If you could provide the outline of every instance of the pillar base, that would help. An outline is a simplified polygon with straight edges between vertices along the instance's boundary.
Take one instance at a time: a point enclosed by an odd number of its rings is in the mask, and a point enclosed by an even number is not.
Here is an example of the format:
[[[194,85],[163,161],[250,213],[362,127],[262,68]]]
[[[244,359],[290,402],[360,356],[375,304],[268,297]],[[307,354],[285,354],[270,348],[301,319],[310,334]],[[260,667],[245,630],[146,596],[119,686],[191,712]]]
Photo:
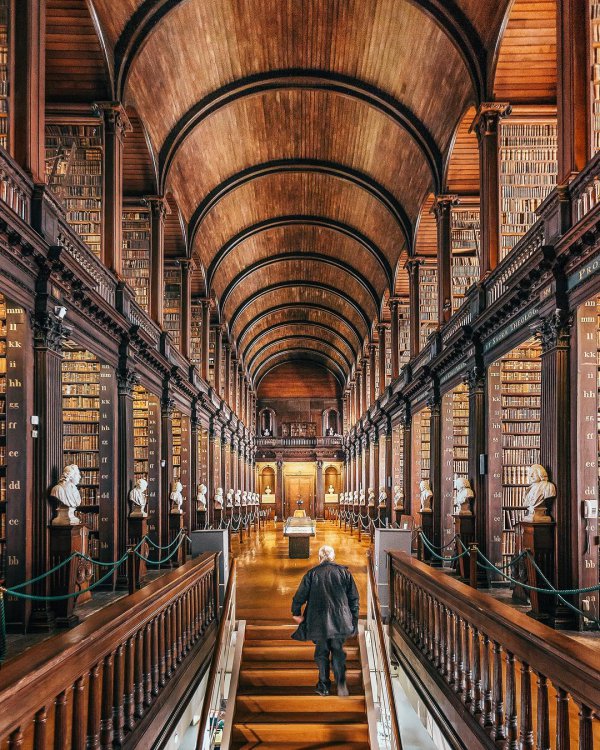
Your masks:
[[[529,550],[537,565],[549,581],[553,583],[555,554],[555,530],[556,526],[555,522],[546,523],[527,521],[523,521],[519,524],[522,531],[522,542],[524,550]],[[531,604],[531,610],[528,614],[535,619],[550,625],[554,627],[556,603],[555,597],[534,591],[528,591]],[[531,586],[542,588],[546,585],[529,556],[525,560],[525,567],[527,578],[527,583]]]
[[[53,605],[57,627],[73,627],[79,623],[79,618],[74,612],[76,602],[81,603],[91,598],[91,593],[86,591],[93,574],[92,564],[75,556],[69,563],[58,570],[52,575],[50,586],[52,596],[60,596],[81,592],[80,596],[56,601]],[[84,554],[88,554],[88,537],[89,531],[85,525],[76,526],[50,526],[50,563],[52,568],[77,552]]]
[[[475,517],[471,514],[453,514],[455,534],[460,538],[463,545],[467,548],[476,541],[475,530]],[[469,557],[465,555],[459,559],[457,569],[460,577],[464,582],[469,582],[470,578],[470,568]],[[464,551],[462,546],[457,541],[456,548],[456,555],[460,554]]]

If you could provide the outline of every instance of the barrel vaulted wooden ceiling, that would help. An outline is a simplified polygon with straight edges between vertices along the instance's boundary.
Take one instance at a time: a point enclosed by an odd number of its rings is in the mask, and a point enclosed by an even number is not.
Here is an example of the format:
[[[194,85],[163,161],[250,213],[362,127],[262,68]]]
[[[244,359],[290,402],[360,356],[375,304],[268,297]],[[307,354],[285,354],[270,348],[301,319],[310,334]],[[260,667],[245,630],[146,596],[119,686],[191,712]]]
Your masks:
[[[194,292],[215,298],[219,313],[255,383],[275,365],[299,358],[326,366],[343,384],[382,312],[382,299],[406,289],[405,259],[416,252],[415,229],[426,196],[449,188],[468,193],[477,188],[477,163],[468,129],[475,106],[497,94],[526,98],[525,86],[512,66],[510,50],[524,44],[522,31],[532,13],[539,12],[548,38],[536,37],[544,67],[536,94],[543,102],[552,99],[552,67],[553,15],[541,0],[268,0],[86,0],[89,13],[74,33],[87,34],[85,23],[92,24],[106,57],[111,98],[123,102],[134,114],[138,133],[146,135],[156,167],[156,193],[171,194],[187,228],[187,253],[199,262]],[[49,0],[49,15],[83,7],[84,0]],[[99,60],[97,53],[88,65],[85,85],[92,95]],[[53,97],[64,101],[64,76]],[[447,165],[456,138],[456,158]],[[136,190],[136,176],[131,172],[128,183]],[[500,45],[503,32],[509,47]]]

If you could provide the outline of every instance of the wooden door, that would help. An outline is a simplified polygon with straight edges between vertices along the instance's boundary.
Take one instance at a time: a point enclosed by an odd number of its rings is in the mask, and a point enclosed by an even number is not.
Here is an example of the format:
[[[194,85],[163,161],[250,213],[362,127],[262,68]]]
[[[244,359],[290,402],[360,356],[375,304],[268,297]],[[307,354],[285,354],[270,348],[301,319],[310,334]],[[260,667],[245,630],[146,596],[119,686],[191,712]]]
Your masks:
[[[293,514],[297,507],[297,502],[300,498],[303,502],[303,506],[309,516],[314,517],[314,477],[309,475],[286,475],[285,480],[285,511],[284,515],[288,516]]]

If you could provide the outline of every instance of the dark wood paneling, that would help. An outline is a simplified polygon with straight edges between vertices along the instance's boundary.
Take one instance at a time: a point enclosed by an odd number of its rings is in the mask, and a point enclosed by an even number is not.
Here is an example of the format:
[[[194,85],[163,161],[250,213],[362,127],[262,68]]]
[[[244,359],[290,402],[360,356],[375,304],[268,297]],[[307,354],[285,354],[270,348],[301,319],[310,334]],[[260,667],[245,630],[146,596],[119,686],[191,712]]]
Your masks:
[[[339,394],[339,386],[331,372],[312,363],[294,362],[289,362],[276,367],[263,379],[258,390],[258,396],[259,402],[266,399],[289,398],[336,398]]]

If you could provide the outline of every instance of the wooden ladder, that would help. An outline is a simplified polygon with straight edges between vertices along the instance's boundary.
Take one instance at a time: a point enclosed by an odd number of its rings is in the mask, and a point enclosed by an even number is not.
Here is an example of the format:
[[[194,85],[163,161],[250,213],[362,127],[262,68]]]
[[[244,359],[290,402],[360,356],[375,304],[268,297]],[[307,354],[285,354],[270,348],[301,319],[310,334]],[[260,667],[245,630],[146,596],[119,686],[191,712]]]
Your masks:
[[[231,750],[249,750],[256,747],[265,750],[314,750],[318,748],[346,748],[350,750],[367,750],[370,746],[365,699],[358,642],[356,638],[347,640],[347,681],[350,692],[350,697],[338,697],[335,682],[332,687],[332,695],[325,697],[315,694],[318,672],[313,658],[314,646],[311,642],[299,643],[289,638],[296,626],[286,625],[247,624],[246,629],[234,713],[231,742]]]

